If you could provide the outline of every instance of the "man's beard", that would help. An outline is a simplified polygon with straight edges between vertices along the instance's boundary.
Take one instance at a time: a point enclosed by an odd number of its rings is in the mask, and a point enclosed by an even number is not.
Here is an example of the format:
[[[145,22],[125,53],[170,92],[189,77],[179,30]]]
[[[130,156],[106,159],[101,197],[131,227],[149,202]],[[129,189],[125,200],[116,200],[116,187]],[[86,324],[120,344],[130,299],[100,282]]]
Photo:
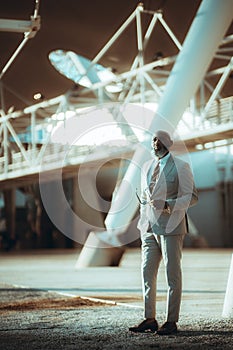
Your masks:
[[[168,153],[168,149],[164,146],[160,145],[158,145],[155,150],[155,147],[154,150],[153,150],[156,157],[161,158],[167,154]]]

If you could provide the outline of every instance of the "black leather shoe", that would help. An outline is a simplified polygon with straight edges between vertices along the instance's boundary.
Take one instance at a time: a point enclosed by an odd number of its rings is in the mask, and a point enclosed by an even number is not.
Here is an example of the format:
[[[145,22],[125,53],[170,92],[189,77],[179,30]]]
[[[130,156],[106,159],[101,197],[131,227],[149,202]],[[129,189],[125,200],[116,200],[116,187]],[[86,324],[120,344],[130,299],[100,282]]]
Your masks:
[[[160,335],[169,335],[173,334],[177,332],[177,326],[175,322],[166,322],[158,329],[157,334]]]
[[[129,328],[129,331],[134,332],[138,332],[142,333],[147,332],[156,332],[158,329],[158,324],[156,320],[149,320],[145,319],[147,320],[142,321],[139,325],[132,327]]]

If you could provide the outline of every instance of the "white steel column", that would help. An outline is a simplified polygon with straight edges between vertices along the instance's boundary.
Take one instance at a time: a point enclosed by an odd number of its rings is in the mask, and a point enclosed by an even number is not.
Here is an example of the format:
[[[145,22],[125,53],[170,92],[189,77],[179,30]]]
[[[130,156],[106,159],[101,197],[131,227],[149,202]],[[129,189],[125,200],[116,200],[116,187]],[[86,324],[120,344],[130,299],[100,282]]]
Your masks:
[[[233,0],[222,1],[214,0],[203,0],[198,11],[185,40],[183,44],[183,48],[180,52],[166,84],[165,91],[158,108],[157,115],[161,116],[169,121],[175,127],[181,118],[184,111],[188,105],[191,97],[193,96],[206,72],[221,41],[233,18]],[[152,125],[155,130],[158,126],[155,118]]]

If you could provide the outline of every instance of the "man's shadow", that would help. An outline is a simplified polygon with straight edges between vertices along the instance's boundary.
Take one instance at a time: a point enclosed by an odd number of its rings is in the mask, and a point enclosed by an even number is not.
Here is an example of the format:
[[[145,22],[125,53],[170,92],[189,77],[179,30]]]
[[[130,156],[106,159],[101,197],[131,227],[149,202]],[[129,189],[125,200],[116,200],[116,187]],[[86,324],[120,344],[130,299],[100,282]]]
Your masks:
[[[210,330],[206,329],[200,330],[179,330],[175,333],[166,336],[164,337],[192,337],[211,336],[215,336],[226,337],[233,336],[233,328],[229,330]],[[150,331],[142,333],[138,333],[136,334],[145,335],[154,335],[158,336],[157,337],[162,339],[164,336],[162,338],[160,335],[156,335],[157,334],[153,332]]]
[[[209,336],[213,335],[214,336],[229,336],[233,335],[233,329],[231,330],[212,330],[204,329],[202,330],[180,330],[175,334],[172,336],[187,337],[194,337],[205,336]]]

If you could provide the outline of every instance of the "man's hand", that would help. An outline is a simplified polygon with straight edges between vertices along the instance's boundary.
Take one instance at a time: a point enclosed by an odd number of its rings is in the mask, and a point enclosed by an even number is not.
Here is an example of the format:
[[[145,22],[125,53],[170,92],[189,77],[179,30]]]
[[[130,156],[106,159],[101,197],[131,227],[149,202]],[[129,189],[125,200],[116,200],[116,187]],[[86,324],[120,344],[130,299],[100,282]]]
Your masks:
[[[149,204],[153,207],[158,210],[165,211],[165,212],[170,214],[170,208],[167,202],[162,200],[151,200]]]

